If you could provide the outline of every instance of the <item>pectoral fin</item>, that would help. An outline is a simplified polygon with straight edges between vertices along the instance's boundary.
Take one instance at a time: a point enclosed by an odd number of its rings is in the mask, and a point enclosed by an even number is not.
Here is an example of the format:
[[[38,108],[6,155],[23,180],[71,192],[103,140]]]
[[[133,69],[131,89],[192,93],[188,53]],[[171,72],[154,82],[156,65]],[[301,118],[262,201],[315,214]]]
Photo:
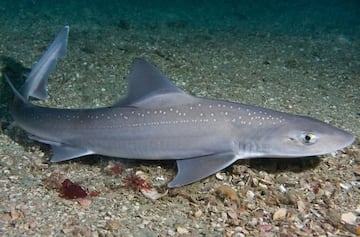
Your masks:
[[[189,184],[197,181],[201,179],[209,176],[225,168],[230,165],[237,160],[236,156],[232,153],[217,153],[219,154],[214,154],[206,156],[199,157],[188,159],[177,160],[178,173],[172,181],[168,183],[168,187],[171,188],[177,187]]]

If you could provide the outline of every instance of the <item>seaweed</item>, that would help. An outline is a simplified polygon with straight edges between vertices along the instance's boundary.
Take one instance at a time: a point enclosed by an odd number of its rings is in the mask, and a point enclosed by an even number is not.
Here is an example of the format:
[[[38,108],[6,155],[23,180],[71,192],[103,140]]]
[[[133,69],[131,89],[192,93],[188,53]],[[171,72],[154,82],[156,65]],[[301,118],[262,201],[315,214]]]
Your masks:
[[[61,184],[61,186],[59,190],[60,194],[60,197],[67,199],[71,199],[84,198],[88,195],[86,191],[79,185],[75,183],[68,179],[65,179]]]
[[[151,185],[148,183],[142,178],[137,175],[133,172],[130,173],[130,174],[125,177],[123,181],[125,185],[126,186],[131,188],[134,190],[146,190],[151,188]]]

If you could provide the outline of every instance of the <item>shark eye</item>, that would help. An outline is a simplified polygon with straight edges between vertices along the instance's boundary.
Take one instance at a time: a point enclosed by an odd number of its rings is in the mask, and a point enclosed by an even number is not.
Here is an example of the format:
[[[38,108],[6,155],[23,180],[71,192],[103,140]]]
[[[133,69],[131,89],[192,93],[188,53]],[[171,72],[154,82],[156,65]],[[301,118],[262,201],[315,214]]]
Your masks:
[[[303,133],[301,136],[302,143],[307,144],[313,144],[317,141],[317,137],[314,134],[310,133]]]

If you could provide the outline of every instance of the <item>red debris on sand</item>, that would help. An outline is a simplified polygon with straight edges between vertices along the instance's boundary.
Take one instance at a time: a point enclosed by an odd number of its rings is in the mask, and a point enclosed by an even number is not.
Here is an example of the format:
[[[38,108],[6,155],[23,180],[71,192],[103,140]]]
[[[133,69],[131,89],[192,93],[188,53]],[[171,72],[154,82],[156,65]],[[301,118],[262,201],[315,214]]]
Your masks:
[[[89,194],[90,197],[96,197],[100,195],[100,192],[98,191],[90,191]]]
[[[79,185],[75,183],[68,179],[65,179],[61,184],[61,186],[59,190],[60,194],[60,197],[67,199],[72,199],[83,198],[87,196],[87,192]]]
[[[150,189],[151,187],[152,186],[143,179],[134,173],[131,173],[125,177],[124,180],[125,185],[130,187],[131,188],[135,190],[139,190]]]
[[[124,166],[123,166],[116,164],[110,168],[111,172],[115,175],[117,175],[121,174],[124,170],[125,169]]]

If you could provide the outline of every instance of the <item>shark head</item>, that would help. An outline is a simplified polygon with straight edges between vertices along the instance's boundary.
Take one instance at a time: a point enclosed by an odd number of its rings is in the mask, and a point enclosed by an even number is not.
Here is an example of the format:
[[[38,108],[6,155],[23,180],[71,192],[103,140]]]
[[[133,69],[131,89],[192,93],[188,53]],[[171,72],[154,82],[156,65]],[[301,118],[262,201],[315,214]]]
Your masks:
[[[355,138],[352,134],[316,119],[304,116],[289,116],[282,124],[271,129],[263,138],[266,144],[271,144],[271,146],[265,146],[270,150],[266,151],[267,156],[282,157],[301,157],[322,155],[336,151],[348,146],[354,142]]]

